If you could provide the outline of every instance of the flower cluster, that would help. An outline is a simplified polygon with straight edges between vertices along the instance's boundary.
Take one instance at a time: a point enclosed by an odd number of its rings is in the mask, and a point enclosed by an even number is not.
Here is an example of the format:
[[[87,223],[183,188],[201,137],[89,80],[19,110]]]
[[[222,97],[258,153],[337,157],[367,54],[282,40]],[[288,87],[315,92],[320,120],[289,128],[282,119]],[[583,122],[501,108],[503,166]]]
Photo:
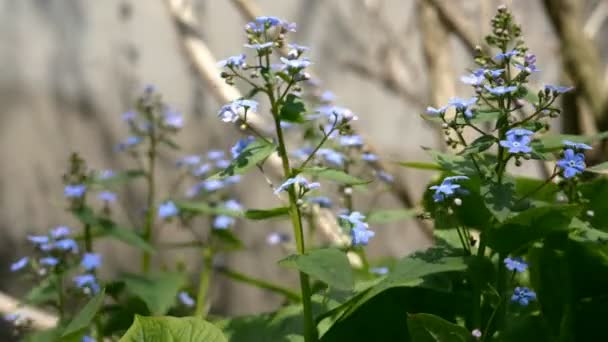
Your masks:
[[[353,246],[364,246],[368,244],[370,239],[375,236],[375,232],[368,229],[368,224],[364,222],[365,216],[359,212],[355,211],[348,214],[343,214],[338,216],[350,225],[350,233]]]
[[[439,185],[434,185],[429,188],[430,190],[434,190],[433,198],[435,202],[441,202],[457,194],[467,194],[467,191],[465,189],[461,189],[461,185],[453,183],[455,181],[466,180],[470,178],[466,176],[451,176],[443,179]]]

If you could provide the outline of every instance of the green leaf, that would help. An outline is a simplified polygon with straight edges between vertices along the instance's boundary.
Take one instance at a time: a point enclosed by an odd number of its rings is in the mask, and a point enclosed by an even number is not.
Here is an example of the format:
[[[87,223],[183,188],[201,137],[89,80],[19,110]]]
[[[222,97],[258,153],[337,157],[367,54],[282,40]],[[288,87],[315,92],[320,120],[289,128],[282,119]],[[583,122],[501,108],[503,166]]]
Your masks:
[[[538,200],[548,202],[554,202],[556,194],[559,190],[557,184],[550,182],[548,183],[544,180],[532,178],[524,177],[515,177],[515,190],[519,198],[526,197],[530,199]]]
[[[145,317],[137,315],[132,325],[120,340],[120,342],[209,342],[227,342],[221,330],[212,324],[199,317],[181,317],[181,318],[165,316],[166,317]]]
[[[608,138],[608,132],[602,132],[591,136],[574,135],[562,134],[547,134],[542,136],[536,140],[529,145],[536,151],[541,153],[546,152],[558,151],[564,148],[563,140],[569,140],[575,142],[589,144]]]
[[[301,98],[293,94],[288,94],[282,104],[279,115],[281,121],[285,121],[289,122],[300,123],[305,121],[303,115],[306,111],[305,105]]]
[[[319,249],[311,250],[302,255],[292,255],[280,261],[279,264],[289,268],[294,268],[315,278],[329,285],[330,287],[343,290],[349,290],[353,288],[354,284],[353,272],[345,253],[335,248],[328,248],[326,249]]]
[[[459,174],[464,174],[469,175],[477,173],[475,166],[471,159],[466,156],[462,156],[444,153],[435,150],[429,149],[425,149],[433,158],[442,170],[452,173]],[[482,160],[479,159],[480,165]]]
[[[441,166],[435,163],[425,162],[409,162],[405,161],[407,162],[396,162],[396,165],[397,164],[404,167],[422,170],[442,170]]]
[[[226,178],[230,176],[244,174],[271,155],[276,149],[276,145],[267,142],[261,139],[257,139],[246,147],[239,155],[237,158],[232,161],[228,167],[212,176],[208,179],[213,179],[217,180]]]
[[[524,211],[507,219],[500,226],[493,229],[486,230],[484,233],[486,241],[491,248],[499,252],[508,253],[516,250],[556,232],[568,230],[572,218],[578,214],[581,209],[575,205],[548,205],[550,206],[535,207]]]
[[[231,230],[225,229],[212,229],[211,234],[215,237],[217,237],[220,242],[220,246],[222,250],[227,251],[232,251],[239,250],[243,248],[243,243]]]
[[[458,341],[467,342],[471,340],[471,333],[465,328],[445,320],[443,318],[430,314],[421,313],[417,314],[412,314],[408,315],[408,329],[413,342],[456,342]]]
[[[506,180],[503,183],[491,182],[484,183],[480,188],[485,206],[499,222],[504,221],[511,213],[512,208],[515,203],[515,184]]]
[[[151,253],[155,253],[156,251],[153,246],[147,242],[132,229],[119,226],[109,219],[101,217],[96,217],[93,211],[88,207],[84,207],[79,209],[74,210],[73,214],[83,223],[91,226],[92,235],[96,237],[105,237],[107,236],[112,237],[129,245],[148,252]]]
[[[367,222],[370,224],[385,224],[408,219],[415,217],[417,212],[415,209],[388,209],[384,210],[375,210],[367,214]]]
[[[485,135],[480,137],[475,140],[460,152],[459,155],[467,155],[475,153],[480,153],[486,151],[496,143],[496,138],[490,135]]]
[[[608,242],[608,233],[594,228],[587,222],[585,222],[575,217],[572,221],[569,227],[570,231],[569,235],[571,239],[580,242],[587,242],[591,243],[604,242]]]
[[[582,183],[577,186],[577,190],[581,192],[586,201],[585,201],[583,210],[587,216],[587,219],[593,227],[608,232],[608,202],[606,199],[606,194],[608,194],[608,178],[604,177],[601,177],[590,182]]]
[[[210,206],[207,202],[189,201],[176,201],[175,204],[181,211],[190,212],[198,214],[211,215],[222,215],[234,217],[243,217],[243,212],[241,211],[229,209],[222,206]]]
[[[93,185],[99,185],[103,187],[110,187],[123,184],[137,178],[143,177],[146,175],[144,171],[140,170],[127,170],[125,171],[115,172],[112,176],[108,177],[101,177],[97,175],[89,179],[87,183]]]
[[[351,299],[347,309],[342,317],[346,317],[353,313],[367,302],[383,292],[393,288],[402,287],[413,287],[423,284],[423,277],[434,274],[446,272],[464,271],[467,267],[464,258],[458,257],[447,257],[431,261],[427,261],[420,258],[405,257],[395,264],[393,271],[376,285],[372,287],[361,295],[356,295]]]
[[[314,176],[319,178],[337,182],[342,184],[351,185],[358,185],[370,183],[372,181],[366,181],[356,177],[350,175],[340,170],[322,167],[314,167],[310,168],[305,168],[301,170],[302,173],[310,176]]]
[[[604,174],[608,174],[608,161],[586,168],[585,171],[586,171],[594,173]]]
[[[24,298],[24,302],[28,304],[34,305],[38,305],[50,302],[57,302],[58,298],[56,283],[51,276],[44,279],[38,284],[29,291]]]
[[[91,323],[101,308],[104,302],[105,294],[105,289],[104,289],[92,298],[83,308],[79,313],[75,315],[73,320],[67,326],[62,335],[62,338],[64,338],[81,333],[90,326]]]
[[[171,307],[175,303],[176,297],[181,288],[186,284],[186,278],[184,274],[172,272],[164,272],[149,275],[131,274],[123,274],[118,280],[124,282],[127,290],[132,294],[140,298],[145,302],[152,314],[157,315],[165,314]]]
[[[265,219],[279,217],[288,215],[289,211],[289,207],[277,207],[270,209],[250,209],[245,212],[245,217],[252,220],[263,220]]]

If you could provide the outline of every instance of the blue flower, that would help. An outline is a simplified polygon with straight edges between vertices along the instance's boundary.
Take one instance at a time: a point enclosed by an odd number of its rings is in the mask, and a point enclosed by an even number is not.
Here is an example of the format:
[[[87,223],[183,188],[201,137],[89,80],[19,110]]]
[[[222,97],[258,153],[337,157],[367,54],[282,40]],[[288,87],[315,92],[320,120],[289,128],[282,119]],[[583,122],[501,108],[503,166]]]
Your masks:
[[[353,246],[358,246],[362,245],[364,246],[368,244],[370,239],[375,236],[375,232],[371,230],[367,229],[367,225],[358,224],[354,226],[351,230],[351,237]]]
[[[71,239],[63,239],[55,242],[54,245],[57,248],[64,251],[72,251],[73,253],[77,253],[78,251],[78,245],[75,240]]]
[[[551,85],[547,85],[546,84],[545,89],[557,94],[563,94],[571,91],[575,88],[571,87],[559,86]]]
[[[579,143],[567,140],[564,140],[563,143],[566,147],[569,147],[580,150],[591,150],[592,148],[592,147],[584,143]]]
[[[477,97],[473,97],[469,99],[464,99],[456,97],[454,97],[449,99],[448,104],[453,107],[457,109],[456,110],[464,113],[465,117],[470,118],[473,116],[473,113],[470,107],[470,106],[474,105],[477,101]]]
[[[309,66],[312,64],[309,60],[305,58],[303,59],[290,59],[283,57],[279,58],[284,64],[288,71],[292,73],[296,73]]]
[[[219,180],[209,179],[211,180],[206,180],[201,183],[200,184],[200,185],[204,190],[208,192],[212,192],[220,189],[224,187],[224,185],[225,185],[223,181]]]
[[[181,291],[183,292],[179,292],[178,297],[179,301],[184,305],[190,307],[194,306],[195,305],[195,301],[187,292]]]
[[[501,61],[506,58],[510,58],[517,55],[518,51],[514,49],[503,53],[498,53],[495,57],[495,58],[497,61]]]
[[[267,49],[273,46],[274,44],[275,43],[271,41],[269,42],[262,43],[244,44],[244,47],[255,49],[255,50],[260,51]]]
[[[508,257],[504,259],[504,263],[506,267],[508,270],[517,272],[521,273],[525,272],[528,266],[528,265],[522,258],[518,257],[513,258],[509,257]]]
[[[227,209],[235,211],[241,211],[243,210],[243,206],[236,200],[235,199],[231,199],[224,202],[224,207]]]
[[[508,148],[508,153],[528,153],[532,152],[532,148],[528,145],[531,141],[531,136],[534,132],[524,129],[516,128],[508,131],[507,130],[506,137],[507,140],[502,140],[499,142],[502,147]]]
[[[34,244],[38,246],[45,245],[43,244],[48,244],[50,240],[48,236],[44,235],[29,235],[31,236],[27,236],[27,239]]]
[[[564,152],[564,158],[557,161],[557,165],[563,170],[563,174],[565,178],[571,178],[578,174],[583,172],[586,167],[584,154],[580,153],[575,153],[573,149],[566,149]]]
[[[218,160],[217,162],[216,160],[215,166],[218,168],[223,169],[227,168],[230,164],[231,162],[228,160]]]
[[[277,245],[283,243],[289,242],[290,239],[288,234],[277,232],[273,232],[268,235],[266,239],[267,244],[271,245],[272,246]]]
[[[461,76],[460,80],[464,83],[468,85],[478,86],[482,84],[485,79],[485,78],[482,72],[481,76],[474,73],[473,74]]]
[[[370,162],[374,162],[379,160],[379,157],[375,154],[367,152],[368,153],[363,153],[361,157],[362,160]]]
[[[102,262],[102,256],[96,253],[85,253],[80,264],[85,270],[90,271],[91,271],[100,267]]]
[[[230,103],[221,107],[218,113],[218,117],[224,122],[228,123],[229,122],[236,122],[240,117],[238,113],[238,107],[235,106],[234,103]]]
[[[198,165],[201,161],[201,157],[198,155],[189,155],[183,157],[176,162],[176,166],[179,167],[186,166],[190,166],[190,167]]]
[[[241,176],[239,175],[231,175],[233,176],[226,177],[224,180],[224,184],[227,185],[231,185],[239,183],[241,179]]]
[[[376,172],[376,177],[381,180],[387,183],[393,183],[394,181],[394,176],[384,171],[380,171],[382,170]]]
[[[319,187],[321,185],[317,182],[315,182],[309,183],[304,177],[300,175],[295,176],[297,177],[290,178],[288,179],[276,189],[275,188],[274,194],[277,195],[281,192],[286,190],[291,186],[295,184],[297,184],[306,190],[306,191],[314,189]]]
[[[233,102],[236,107],[238,108],[242,108],[246,110],[257,111],[258,106],[258,102],[254,100],[248,99],[240,99]]]
[[[143,140],[141,137],[137,136],[130,136],[123,142],[118,144],[116,148],[118,151],[122,151],[126,150],[126,149],[137,145],[141,143]]]
[[[528,288],[524,287],[516,287],[513,294],[511,298],[512,301],[518,303],[523,306],[527,306],[528,305],[530,301],[532,301],[536,299],[536,293]]]
[[[221,67],[241,68],[245,66],[246,64],[246,56],[245,54],[241,54],[239,55],[231,56],[224,60],[222,60],[218,62],[218,66]]]
[[[209,172],[212,168],[212,167],[210,164],[206,163],[199,166],[194,170],[193,169],[192,173],[195,177],[199,177],[203,176]]]
[[[428,106],[426,109],[426,113],[430,115],[444,115],[446,111],[448,108],[448,106],[444,106],[437,108],[433,108],[435,107]]]
[[[77,184],[75,185],[66,185],[64,189],[64,196],[68,198],[78,198],[82,197],[85,193],[87,189],[86,185],[82,184]]]
[[[86,335],[84,336],[83,336],[80,342],[96,342],[96,340],[90,336]]]
[[[338,216],[354,225],[362,224],[366,223],[362,221],[364,220],[366,216],[357,211],[354,211],[349,214],[350,215],[342,214]]]
[[[235,223],[235,219],[232,217],[224,215],[219,215],[217,216],[216,216],[213,222],[213,228],[218,229],[226,229],[233,225]]]
[[[128,111],[122,114],[122,119],[125,121],[131,121],[135,119],[137,115],[137,113],[133,111]]]
[[[45,257],[38,260],[41,265],[50,266],[52,266],[51,267],[56,265],[60,262],[59,261],[57,258],[51,257]]]
[[[307,202],[317,204],[322,208],[331,208],[333,205],[332,201],[328,197],[322,196],[317,196],[315,197],[307,197],[306,200]]]
[[[117,197],[116,193],[109,191],[103,191],[98,194],[98,199],[99,199],[105,202],[111,203],[116,201]]]
[[[328,117],[332,123],[346,121],[357,120],[358,118],[352,111],[346,108],[337,106],[329,105],[325,105],[323,106],[317,107],[315,111]]]
[[[115,176],[115,172],[113,170],[107,169],[105,170],[100,171],[98,177],[102,180],[106,180],[111,178]]]
[[[322,148],[317,151],[317,156],[321,157],[328,162],[336,166],[340,167],[344,165],[345,157],[344,155],[334,150],[325,148]],[[303,158],[305,160],[307,156]]]
[[[304,147],[291,152],[292,156],[302,160],[306,160],[310,155],[312,153],[313,149],[312,147]],[[320,149],[316,152],[318,153],[322,150],[327,150],[325,149]]]
[[[336,97],[334,93],[328,90],[322,93],[320,97],[320,101],[326,103],[330,103],[334,101]]]
[[[299,55],[309,50],[309,47],[308,47],[293,43],[289,43],[288,46],[290,49],[295,50],[298,54]]]
[[[83,289],[87,294],[89,291],[93,291],[93,293],[97,293],[100,289],[99,285],[95,276],[91,274],[82,274],[84,275],[79,275],[74,277],[73,280],[76,286],[77,287]]]
[[[158,213],[159,218],[164,219],[174,216],[176,216],[179,212],[179,210],[175,204],[171,201],[166,202],[159,204]]]
[[[231,154],[233,159],[235,159],[256,139],[252,136],[247,136],[249,137],[243,138],[238,140],[235,145],[231,148]]]
[[[531,74],[531,73],[541,71],[537,68],[536,63],[536,56],[533,54],[527,54],[524,58],[524,63],[523,65],[519,63],[515,63],[515,67],[520,70],[528,73]]]
[[[29,261],[29,259],[28,257],[24,257],[11,264],[10,268],[11,272],[15,272],[20,270],[24,268],[28,265]]]
[[[57,228],[51,229],[50,234],[54,239],[58,239],[69,235],[70,233],[70,228],[66,226],[58,226]]]
[[[389,273],[389,268],[387,267],[373,267],[369,269],[370,273],[376,274],[379,275],[385,275]]]
[[[485,85],[485,89],[489,91],[490,93],[494,95],[501,96],[506,94],[515,92],[518,88],[515,86],[503,86],[491,87],[487,85]]]
[[[207,152],[207,157],[208,159],[213,161],[218,160],[224,157],[225,156],[225,152],[221,150],[211,150]]]
[[[179,112],[169,109],[165,111],[164,116],[164,124],[168,127],[175,128],[173,129],[178,129],[183,127],[183,119],[182,115]]]
[[[435,202],[440,202],[453,195],[458,191],[461,186],[458,184],[451,183],[458,180],[465,180],[470,178],[463,176],[450,176],[452,177],[447,177],[443,179],[441,183],[437,185],[432,186],[428,189],[435,190],[433,197]]]
[[[341,146],[350,147],[362,146],[363,144],[363,140],[361,136],[357,135],[349,135],[347,136],[341,136],[340,139],[340,144]]]

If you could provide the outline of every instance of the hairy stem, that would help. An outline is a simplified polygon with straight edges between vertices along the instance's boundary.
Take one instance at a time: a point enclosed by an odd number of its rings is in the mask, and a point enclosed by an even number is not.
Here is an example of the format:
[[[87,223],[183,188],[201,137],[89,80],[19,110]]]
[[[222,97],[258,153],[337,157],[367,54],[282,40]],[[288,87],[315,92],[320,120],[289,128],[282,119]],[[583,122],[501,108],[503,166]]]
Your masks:
[[[155,214],[155,179],[157,138],[153,128],[150,135],[150,144],[148,152],[149,165],[149,169],[147,173],[147,184],[148,188],[147,203],[147,209],[143,235],[144,240],[149,243],[151,243],[153,239],[154,222]],[[147,251],[143,251],[142,258],[142,269],[143,273],[148,273],[150,268],[150,253]]]

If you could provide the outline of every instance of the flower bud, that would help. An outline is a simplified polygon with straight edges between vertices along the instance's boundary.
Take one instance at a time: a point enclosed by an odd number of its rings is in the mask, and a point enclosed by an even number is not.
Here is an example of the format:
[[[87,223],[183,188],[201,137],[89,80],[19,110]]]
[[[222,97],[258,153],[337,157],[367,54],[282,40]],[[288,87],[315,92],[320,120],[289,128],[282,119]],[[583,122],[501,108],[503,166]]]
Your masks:
[[[454,198],[454,201],[453,201],[456,206],[461,206],[462,204],[462,199],[458,198]]]

